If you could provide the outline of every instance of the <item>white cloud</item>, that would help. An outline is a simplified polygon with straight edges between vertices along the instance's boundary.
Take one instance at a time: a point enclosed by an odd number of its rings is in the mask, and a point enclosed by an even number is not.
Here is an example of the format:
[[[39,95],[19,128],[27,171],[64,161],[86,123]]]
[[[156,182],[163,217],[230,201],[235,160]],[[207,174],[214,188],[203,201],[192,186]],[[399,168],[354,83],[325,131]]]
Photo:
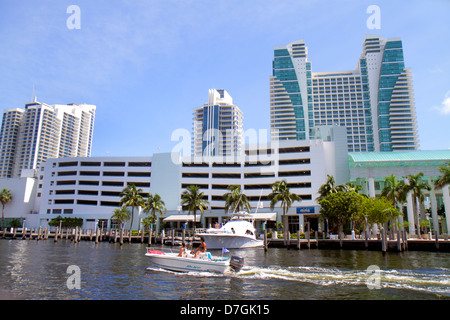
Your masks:
[[[450,91],[448,91],[445,96],[444,100],[442,102],[440,107],[438,107],[438,111],[439,110],[441,114],[448,115],[450,115]]]

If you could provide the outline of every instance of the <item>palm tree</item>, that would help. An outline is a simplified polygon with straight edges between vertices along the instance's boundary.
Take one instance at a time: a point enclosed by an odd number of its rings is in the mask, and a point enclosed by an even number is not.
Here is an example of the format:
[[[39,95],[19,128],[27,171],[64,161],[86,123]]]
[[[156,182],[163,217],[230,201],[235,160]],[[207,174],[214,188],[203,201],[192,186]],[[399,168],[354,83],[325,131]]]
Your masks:
[[[248,212],[251,210],[251,207],[248,199],[246,195],[242,193],[241,194],[241,189],[240,185],[231,185],[226,188],[230,191],[223,195],[223,197],[225,200],[225,207],[228,212],[230,208],[234,211],[237,210],[235,209],[241,210],[245,207]]]
[[[145,200],[143,209],[145,213],[150,213],[149,219],[151,223],[154,223],[157,219],[156,213],[158,213],[162,216],[164,216],[164,212],[167,211],[166,206],[165,208],[165,203],[158,194],[155,193],[155,195],[149,194],[148,198]]]
[[[446,185],[450,185],[450,162],[449,162],[444,165],[438,168],[440,169],[438,169],[442,174],[442,175],[435,183],[435,189],[441,189],[445,187]]]
[[[406,198],[406,189],[404,181],[397,181],[396,177],[392,174],[390,176],[386,177],[384,183],[385,185],[381,193],[381,196],[386,198],[392,202],[394,207],[397,207],[398,202],[404,202]]]
[[[112,214],[111,219],[116,219],[120,221],[121,228],[122,230],[123,226],[124,222],[129,220],[130,218],[130,213],[128,208],[124,206],[117,208],[113,211],[113,216]]]
[[[269,195],[269,199],[271,200],[270,205],[271,210],[274,210],[275,205],[279,202],[281,202],[281,207],[283,210],[283,219],[285,221],[285,216],[287,212],[291,206],[294,201],[302,201],[301,197],[293,193],[291,193],[287,184],[286,179],[281,181],[276,181],[272,186],[272,191]],[[287,232],[288,224],[283,220],[284,232],[284,237],[286,241],[287,238]]]
[[[419,214],[417,206],[416,199],[419,203],[423,203],[424,199],[424,195],[422,191],[423,189],[430,191],[431,189],[428,183],[421,182],[421,178],[423,177],[423,173],[421,172],[413,176],[412,174],[407,176],[408,182],[405,186],[405,192],[412,192],[413,200],[413,204],[416,223],[419,237],[420,235],[420,229]]]
[[[132,230],[132,225],[134,217],[134,208],[136,207],[143,206],[144,203],[143,198],[140,193],[142,190],[141,188],[137,189],[135,185],[131,184],[132,185],[127,185],[122,191],[120,194],[121,198],[119,202],[120,207],[121,206],[127,206],[125,207],[132,206],[131,217],[130,230]]]
[[[317,197],[317,201],[318,201],[324,198],[328,195],[332,193],[336,193],[338,190],[336,186],[335,185],[335,181],[333,176],[327,174],[327,180],[325,184],[321,185],[321,186],[318,191],[319,195],[318,199]]]
[[[181,196],[181,202],[183,210],[188,210],[189,214],[192,212],[194,215],[194,229],[195,231],[196,215],[197,210],[200,210],[201,216],[207,208],[208,200],[203,199],[204,195],[203,192],[199,192],[199,186],[193,185],[189,185],[186,189]]]
[[[406,201],[407,189],[404,181],[397,181],[396,177],[392,174],[386,178],[385,176],[384,187],[381,193],[381,196],[387,199],[392,202],[393,206],[395,209],[399,208],[398,204]],[[398,226],[398,223],[394,224]],[[396,216],[396,220],[398,219]],[[400,207],[401,210],[401,204]]]
[[[2,204],[2,230],[4,227],[4,212],[5,206],[12,198],[12,196],[10,190],[3,188],[0,192],[0,201]]]

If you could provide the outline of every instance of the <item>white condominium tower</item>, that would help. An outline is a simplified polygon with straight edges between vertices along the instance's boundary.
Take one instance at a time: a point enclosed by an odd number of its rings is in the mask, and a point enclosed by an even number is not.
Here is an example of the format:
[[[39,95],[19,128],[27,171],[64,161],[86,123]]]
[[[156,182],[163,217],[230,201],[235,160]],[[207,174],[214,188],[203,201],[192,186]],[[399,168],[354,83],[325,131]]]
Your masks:
[[[50,105],[38,102],[34,98],[34,102],[25,104],[25,109],[17,108],[4,110],[0,138],[0,178],[20,176],[23,169],[37,169],[42,162],[49,158],[70,157],[89,157],[91,152],[95,114],[96,106],[84,104]]]
[[[231,96],[224,90],[209,89],[208,102],[202,106],[194,110],[193,115],[193,127],[192,150],[193,155],[198,156],[232,156],[241,154],[244,148],[243,131],[243,115],[240,109],[234,104]]]
[[[363,50],[354,70],[331,72],[312,72],[312,67],[304,40],[297,40],[285,46],[274,48],[273,73],[270,81],[271,139],[288,140],[314,139],[318,134],[315,128],[320,125],[338,125],[347,127],[348,152],[394,151],[418,150],[419,144],[411,75],[410,70],[405,68],[401,38],[386,39],[375,35],[365,35]]]

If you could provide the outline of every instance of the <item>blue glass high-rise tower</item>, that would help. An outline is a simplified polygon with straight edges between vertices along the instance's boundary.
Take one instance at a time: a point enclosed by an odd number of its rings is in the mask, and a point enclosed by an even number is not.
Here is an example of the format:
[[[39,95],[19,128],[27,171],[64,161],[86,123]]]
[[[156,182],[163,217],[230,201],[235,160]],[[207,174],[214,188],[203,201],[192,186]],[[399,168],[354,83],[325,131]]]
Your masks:
[[[411,74],[405,66],[401,39],[387,39],[373,35],[367,35],[364,40],[363,51],[354,70],[331,72],[312,72],[312,66],[308,58],[307,48],[303,40],[295,41],[286,46],[274,48],[273,73],[270,80],[271,114],[271,139],[288,140],[297,140],[310,139],[317,136],[316,127],[326,125],[346,126],[347,130],[348,151],[353,152],[416,150],[419,146]]]

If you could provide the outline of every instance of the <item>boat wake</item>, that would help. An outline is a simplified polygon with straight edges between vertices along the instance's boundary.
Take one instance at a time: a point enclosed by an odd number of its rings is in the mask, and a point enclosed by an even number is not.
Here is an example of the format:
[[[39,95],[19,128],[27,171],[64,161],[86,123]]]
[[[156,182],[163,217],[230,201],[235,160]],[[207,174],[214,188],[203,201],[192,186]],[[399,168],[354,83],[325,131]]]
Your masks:
[[[445,268],[441,268],[422,270],[378,270],[378,273],[369,272],[366,270],[342,270],[329,268],[301,266],[284,268],[275,266],[267,267],[259,267],[245,266],[238,273],[230,272],[220,274],[209,272],[195,272],[181,273],[169,271],[158,268],[147,268],[147,270],[167,272],[174,274],[201,277],[236,277],[240,279],[269,280],[273,280],[292,281],[312,284],[322,286],[363,286],[374,285],[374,280],[378,280],[376,289],[383,289],[387,288],[412,290],[420,292],[436,294],[441,296],[450,297],[450,269]]]
[[[275,267],[262,268],[256,267],[250,267],[244,268],[236,275],[240,277],[256,279],[276,279],[288,281],[295,281],[313,284],[323,286],[328,286],[351,285],[355,286],[362,285],[378,289],[386,288],[405,289],[432,293],[450,297],[450,270],[445,268],[432,269],[426,270],[377,270],[376,273],[365,270],[343,270],[315,267],[304,267],[300,266],[287,268]]]

